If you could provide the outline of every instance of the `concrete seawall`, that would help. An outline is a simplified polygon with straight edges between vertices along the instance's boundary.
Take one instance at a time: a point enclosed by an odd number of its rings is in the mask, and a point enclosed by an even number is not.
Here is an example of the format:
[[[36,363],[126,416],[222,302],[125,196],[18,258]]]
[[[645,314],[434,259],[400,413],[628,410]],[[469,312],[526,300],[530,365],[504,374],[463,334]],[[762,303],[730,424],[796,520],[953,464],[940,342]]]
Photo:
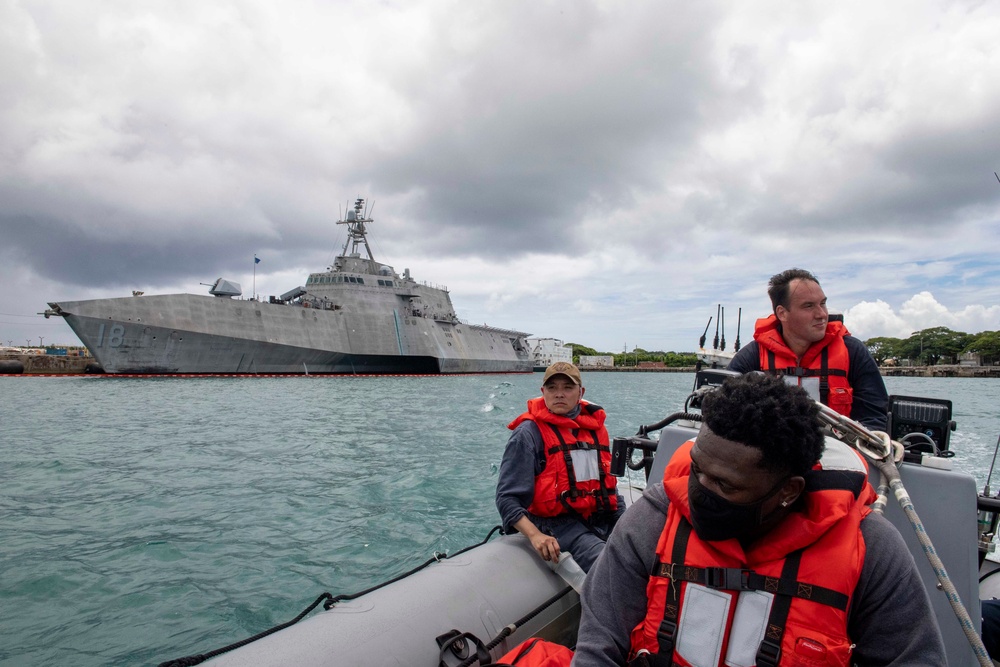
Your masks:
[[[35,354],[23,354],[19,355],[6,355],[0,358],[0,375],[5,374],[82,374],[93,371],[98,365],[94,357],[86,356]]]
[[[881,367],[880,371],[883,376],[892,377],[979,377],[1000,378],[1000,366],[973,366],[951,365],[938,365],[936,366],[889,367]]]

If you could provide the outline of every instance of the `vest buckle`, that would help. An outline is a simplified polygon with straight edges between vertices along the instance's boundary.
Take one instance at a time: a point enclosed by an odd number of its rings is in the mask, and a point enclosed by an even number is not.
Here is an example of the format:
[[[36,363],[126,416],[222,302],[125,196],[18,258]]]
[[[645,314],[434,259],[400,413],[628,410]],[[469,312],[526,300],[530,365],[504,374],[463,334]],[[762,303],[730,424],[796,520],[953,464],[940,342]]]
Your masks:
[[[657,636],[659,647],[659,653],[668,655],[672,653],[675,641],[677,626],[677,622],[664,618],[657,630]]]
[[[750,570],[734,568],[709,567],[705,569],[705,585],[713,589],[732,590],[740,591],[745,590],[749,590],[749,580]]]
[[[756,663],[757,667],[775,667],[779,664],[782,652],[780,644],[766,638],[761,642],[756,655]]]

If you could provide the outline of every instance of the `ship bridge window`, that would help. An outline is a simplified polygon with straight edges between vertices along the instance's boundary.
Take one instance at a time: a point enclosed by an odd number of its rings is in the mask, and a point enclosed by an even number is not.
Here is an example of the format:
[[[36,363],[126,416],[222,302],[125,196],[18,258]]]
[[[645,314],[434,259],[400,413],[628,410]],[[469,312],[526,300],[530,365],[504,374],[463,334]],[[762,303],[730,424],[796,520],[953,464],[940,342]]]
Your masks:
[[[356,279],[358,284],[364,284],[364,279],[359,277],[359,278]]]
[[[355,277],[351,276],[347,278],[350,283],[356,283],[357,281],[357,279]]]

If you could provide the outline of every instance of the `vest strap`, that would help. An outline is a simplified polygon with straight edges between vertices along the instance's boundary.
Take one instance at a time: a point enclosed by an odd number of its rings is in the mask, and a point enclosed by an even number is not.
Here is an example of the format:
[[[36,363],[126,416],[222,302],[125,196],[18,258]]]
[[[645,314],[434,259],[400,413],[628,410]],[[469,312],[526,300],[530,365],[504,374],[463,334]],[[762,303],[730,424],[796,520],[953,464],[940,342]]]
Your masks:
[[[610,452],[611,450],[610,446],[586,442],[576,442],[578,443],[566,445],[557,445],[550,447],[546,450],[548,454],[554,454],[565,450],[563,449],[576,450],[582,450],[589,451],[593,450],[599,452]],[[597,440],[596,432],[593,439]]]
[[[760,591],[790,598],[795,597],[831,606],[842,611],[847,610],[848,596],[838,591],[798,581],[782,572],[781,578],[765,576],[748,569],[712,567],[704,568],[687,566],[682,563],[661,563],[656,564],[653,575],[670,579],[674,581],[687,581],[715,589],[739,591]]]
[[[756,667],[777,667],[781,659],[782,652],[781,646],[791,604],[793,598],[788,595],[777,594],[774,598],[769,616],[765,633],[757,652],[755,661]],[[785,559],[781,574],[782,580],[795,580],[800,566],[803,550],[799,549]]]
[[[829,404],[829,360],[828,347],[824,347],[821,351],[820,386],[820,402],[825,405]]]
[[[577,497],[578,491],[576,487],[576,477],[572,460],[571,451],[574,447],[567,444],[560,430],[553,424],[548,424],[558,440],[560,444],[550,449],[550,453],[562,452],[567,472],[567,481],[569,485],[570,497],[573,498]],[[575,439],[578,431],[574,429],[573,434]]]
[[[666,598],[664,608],[664,617],[657,631],[658,647],[657,655],[666,665],[671,663],[676,642],[677,626],[679,608],[680,592],[675,579],[667,588]],[[688,521],[682,517],[675,533],[672,550],[672,558],[678,562],[683,562],[685,556],[692,527]]]
[[[831,376],[847,377],[848,372],[842,369],[830,369],[828,366],[828,348],[824,348],[821,352],[821,368],[817,369],[809,369],[799,366],[790,366],[780,369],[775,369],[776,356],[773,350],[767,350],[767,368],[761,370],[773,375],[781,375],[797,377],[820,377],[822,382],[827,378]]]

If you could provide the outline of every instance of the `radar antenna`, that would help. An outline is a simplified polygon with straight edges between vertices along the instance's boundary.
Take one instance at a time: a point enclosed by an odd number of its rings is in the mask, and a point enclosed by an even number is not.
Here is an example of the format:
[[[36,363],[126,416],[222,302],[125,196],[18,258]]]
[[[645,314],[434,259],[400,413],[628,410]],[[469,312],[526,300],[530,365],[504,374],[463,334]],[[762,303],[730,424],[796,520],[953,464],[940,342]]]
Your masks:
[[[358,253],[359,246],[364,245],[368,259],[374,262],[374,258],[367,240],[366,224],[372,223],[373,219],[365,216],[365,198],[357,198],[353,210],[349,210],[345,219],[339,220],[337,224],[348,224],[348,237],[342,252],[342,256],[350,256]],[[350,253],[347,252],[350,246]]]

